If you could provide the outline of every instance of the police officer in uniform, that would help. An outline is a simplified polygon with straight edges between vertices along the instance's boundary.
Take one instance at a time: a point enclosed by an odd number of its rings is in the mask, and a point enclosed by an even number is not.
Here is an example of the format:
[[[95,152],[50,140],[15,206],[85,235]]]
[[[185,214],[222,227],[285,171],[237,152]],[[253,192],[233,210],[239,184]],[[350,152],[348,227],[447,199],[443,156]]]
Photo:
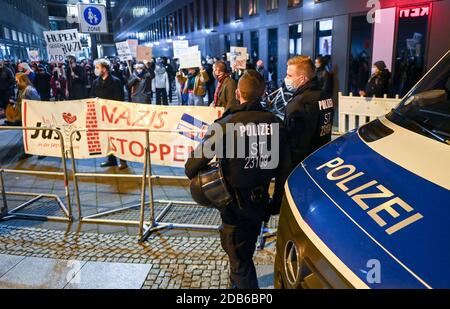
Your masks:
[[[326,144],[331,141],[334,113],[334,104],[330,94],[328,94],[321,89],[315,74],[314,64],[310,58],[305,56],[296,56],[288,61],[287,75],[285,82],[287,90],[293,93],[293,99],[287,104],[285,119],[285,125],[288,132],[288,138],[291,149],[291,156],[294,168],[315,151]]]
[[[221,210],[221,216],[223,223],[220,229],[221,243],[230,260],[230,283],[232,288],[245,289],[257,289],[258,285],[256,272],[253,260],[257,240],[263,222],[268,220],[270,216],[279,213],[284,188],[284,184],[291,169],[290,158],[290,152],[282,123],[271,113],[264,111],[260,102],[265,90],[265,84],[261,75],[256,70],[249,70],[240,79],[236,93],[236,97],[240,104],[227,110],[221,119],[217,120],[215,124],[223,128],[220,133],[213,135],[209,132],[204,141],[194,153],[201,154],[190,158],[186,165],[186,175],[191,179],[208,166],[212,158],[206,157],[200,149],[214,138],[215,141],[222,142],[223,147],[215,156],[223,158],[221,162],[225,179],[232,197],[232,201],[228,206]],[[245,156],[237,156],[236,151],[239,137],[245,139]],[[271,181],[275,176],[276,181],[273,199],[269,196],[269,188]],[[234,145],[234,151],[227,151],[227,145]],[[226,142],[231,135],[234,139],[232,144]],[[270,153],[263,150],[265,146],[270,149]],[[230,124],[235,130],[226,129]],[[215,146],[216,152],[219,147]]]

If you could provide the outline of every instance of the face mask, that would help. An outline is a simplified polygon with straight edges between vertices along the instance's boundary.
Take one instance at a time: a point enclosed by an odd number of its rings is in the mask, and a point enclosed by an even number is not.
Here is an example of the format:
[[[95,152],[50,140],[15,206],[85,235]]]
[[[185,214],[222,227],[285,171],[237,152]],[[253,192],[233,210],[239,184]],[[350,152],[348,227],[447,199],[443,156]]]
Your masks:
[[[290,79],[286,78],[285,80],[285,84],[288,91],[290,92],[294,92],[299,88],[295,87],[294,86],[294,81]]]
[[[139,70],[141,69],[137,70],[136,69],[136,73],[139,75],[141,75],[143,72],[143,70]]]
[[[100,77],[101,75],[101,71],[97,69],[96,70],[95,68],[94,73],[97,77]]]
[[[315,67],[318,69],[322,68],[321,67],[321,65],[319,64],[315,64]]]

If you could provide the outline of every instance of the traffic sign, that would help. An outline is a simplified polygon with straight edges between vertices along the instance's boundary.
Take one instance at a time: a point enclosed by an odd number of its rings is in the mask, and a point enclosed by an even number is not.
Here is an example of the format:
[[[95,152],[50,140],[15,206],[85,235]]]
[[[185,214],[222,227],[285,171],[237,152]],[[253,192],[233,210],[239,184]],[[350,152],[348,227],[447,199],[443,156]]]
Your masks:
[[[80,33],[108,33],[106,9],[105,5],[93,4],[87,4],[79,3],[78,7],[80,26]]]

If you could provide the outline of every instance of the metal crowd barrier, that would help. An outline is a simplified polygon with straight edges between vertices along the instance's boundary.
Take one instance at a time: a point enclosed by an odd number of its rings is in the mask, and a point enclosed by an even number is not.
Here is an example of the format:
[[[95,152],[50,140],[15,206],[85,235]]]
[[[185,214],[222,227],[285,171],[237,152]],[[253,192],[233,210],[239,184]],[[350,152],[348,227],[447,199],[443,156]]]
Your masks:
[[[47,221],[59,221],[72,222],[73,218],[72,215],[68,172],[67,168],[63,134],[57,129],[44,128],[4,127],[0,127],[0,131],[45,131],[52,131],[58,135],[61,147],[61,156],[63,171],[59,172],[37,171],[26,170],[6,169],[0,166],[0,186],[3,204],[2,213],[3,216],[0,216],[0,221],[16,219],[42,220]],[[54,194],[44,194],[25,192],[17,192],[7,191],[4,175],[7,174],[25,175],[36,176],[47,176],[64,177],[65,198],[67,199],[67,209],[60,197]],[[55,199],[56,203],[63,213],[63,216],[51,216],[19,212],[42,199],[43,198]],[[30,199],[11,210],[8,209],[7,195],[31,197]]]
[[[192,202],[169,200],[155,200],[153,189],[155,180],[187,180],[187,177],[156,175],[152,175],[152,165],[150,147],[150,133],[192,133],[195,131],[154,131],[147,129],[85,129],[81,130],[73,131],[70,140],[70,155],[72,162],[74,192],[78,211],[78,216],[81,223],[138,226],[139,230],[139,238],[141,242],[146,241],[151,234],[164,229],[182,229],[205,230],[218,230],[218,226],[188,224],[184,224],[169,222],[162,222],[162,220],[169,211],[176,205],[182,205],[188,207],[198,205]],[[74,135],[79,132],[93,133],[104,132],[140,132],[145,134],[145,146],[144,167],[142,175],[119,174],[83,173],[78,172],[76,163],[74,145],[73,146]],[[79,178],[97,178],[107,178],[141,179],[141,194],[140,203],[135,205],[107,211],[87,216],[83,216],[80,196],[79,183]],[[134,221],[130,220],[108,219],[103,217],[138,208],[140,209],[139,220]],[[155,203],[165,204],[163,209],[157,216],[155,212]],[[150,216],[149,220],[145,220],[145,208],[149,206]],[[145,200],[148,193],[148,201]]]

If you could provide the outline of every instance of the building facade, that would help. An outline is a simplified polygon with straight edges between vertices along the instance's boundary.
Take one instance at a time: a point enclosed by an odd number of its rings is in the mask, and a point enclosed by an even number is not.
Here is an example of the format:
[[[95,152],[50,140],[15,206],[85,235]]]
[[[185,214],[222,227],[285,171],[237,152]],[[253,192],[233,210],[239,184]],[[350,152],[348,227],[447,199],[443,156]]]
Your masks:
[[[47,5],[45,0],[35,0],[31,1],[25,0],[0,0],[1,13],[0,16],[0,59],[8,59],[13,60],[24,59],[28,60],[28,50],[38,50],[41,58],[46,59],[46,50],[43,35],[43,31],[48,30],[48,14]]]
[[[307,55],[312,57],[329,55],[332,59],[330,64],[336,77],[336,89],[345,92],[357,92],[367,80],[373,63],[382,59],[393,72],[396,93],[402,94],[450,48],[450,24],[446,21],[450,8],[450,0],[260,0],[125,0],[117,2],[113,12],[113,26],[116,41],[121,41],[131,38],[138,38],[141,44],[153,45],[155,56],[172,56],[172,40],[185,39],[190,40],[190,45],[198,45],[203,55],[220,57],[229,51],[231,45],[247,47],[252,60],[262,59],[271,70],[277,80],[282,80],[286,71],[286,63],[289,57],[299,54]]]

